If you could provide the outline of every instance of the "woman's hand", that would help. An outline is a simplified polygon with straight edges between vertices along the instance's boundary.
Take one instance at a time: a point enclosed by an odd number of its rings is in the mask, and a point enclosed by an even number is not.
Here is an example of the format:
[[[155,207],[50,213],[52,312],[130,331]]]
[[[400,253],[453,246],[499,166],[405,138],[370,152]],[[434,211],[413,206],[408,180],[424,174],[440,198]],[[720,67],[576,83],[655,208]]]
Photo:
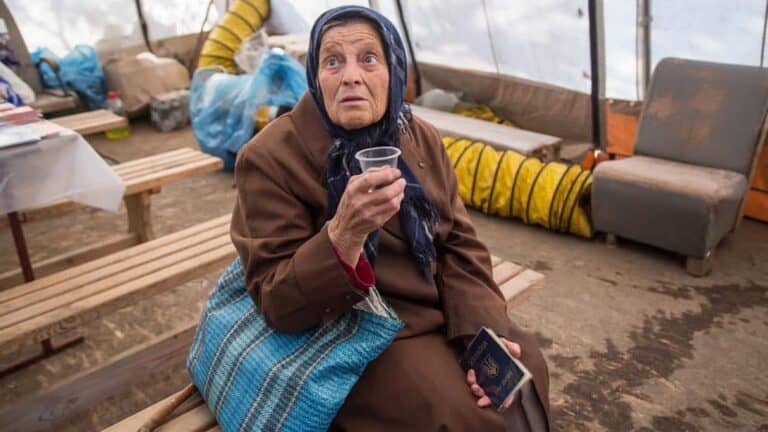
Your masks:
[[[486,396],[484,391],[477,383],[475,373],[473,369],[470,369],[467,373],[466,380],[472,392],[477,398],[477,403],[478,407],[484,408],[491,405],[490,399]],[[509,353],[514,357],[519,359],[521,355],[521,348],[519,344],[511,342],[502,337],[502,340]],[[505,402],[504,409],[509,408],[514,401],[514,396]]]
[[[384,225],[388,220],[398,212],[403,198],[406,183],[398,169],[389,167],[371,168],[363,174],[350,177],[335,214],[328,226],[328,233],[331,241],[345,262],[354,267],[359,257],[368,234]]]

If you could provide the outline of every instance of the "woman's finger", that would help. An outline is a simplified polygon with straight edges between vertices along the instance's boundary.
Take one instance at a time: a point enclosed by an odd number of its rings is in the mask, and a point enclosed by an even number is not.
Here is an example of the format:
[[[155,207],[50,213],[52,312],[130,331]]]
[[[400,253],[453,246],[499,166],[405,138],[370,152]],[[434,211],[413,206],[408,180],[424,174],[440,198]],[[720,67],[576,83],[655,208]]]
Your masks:
[[[485,408],[491,405],[491,401],[490,400],[487,396],[484,396],[477,400],[477,406],[481,408]]]
[[[467,373],[467,381],[468,385],[472,386],[472,385],[476,384],[476,378],[475,373],[473,369],[469,369]]]
[[[401,173],[398,169],[389,167],[383,167],[385,168],[371,169],[360,175],[351,177],[348,186],[354,191],[358,193],[368,193],[382,186],[385,186],[390,184],[401,177]],[[353,182],[353,177],[356,180]]]
[[[502,339],[507,349],[510,353],[510,354],[516,358],[520,358],[521,356],[521,348],[519,344],[512,342],[511,342],[506,339]]]
[[[472,392],[476,397],[481,398],[485,396],[484,390],[478,385],[474,383],[471,387]]]

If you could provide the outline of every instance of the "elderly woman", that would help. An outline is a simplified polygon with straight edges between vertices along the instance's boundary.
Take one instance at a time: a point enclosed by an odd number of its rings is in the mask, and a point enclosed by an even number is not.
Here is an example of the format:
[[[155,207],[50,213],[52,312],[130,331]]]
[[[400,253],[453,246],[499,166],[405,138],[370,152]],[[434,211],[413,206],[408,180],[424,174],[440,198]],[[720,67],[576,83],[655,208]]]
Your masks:
[[[232,219],[232,238],[246,271],[248,289],[269,324],[277,330],[291,332],[304,330],[335,319],[363,298],[367,289],[374,284],[406,325],[393,343],[366,369],[335,418],[331,430],[352,431],[505,430],[505,426],[517,430],[548,430],[548,377],[546,365],[533,337],[509,322],[502,297],[492,278],[489,252],[478,239],[467,212],[458,195],[456,177],[435,128],[412,115],[403,100],[406,81],[406,60],[401,40],[391,22],[373,10],[360,7],[342,7],[325,12],[313,26],[307,61],[309,95],[305,95],[291,112],[275,120],[246,145],[237,160],[235,172],[238,196]],[[467,343],[482,325],[492,328],[502,337],[511,353],[520,358],[534,375],[534,385],[525,386],[503,418],[489,406],[489,401],[470,373],[464,374],[458,361]],[[358,150],[377,145],[398,146],[402,152],[397,168],[375,169],[362,173],[354,155]]]

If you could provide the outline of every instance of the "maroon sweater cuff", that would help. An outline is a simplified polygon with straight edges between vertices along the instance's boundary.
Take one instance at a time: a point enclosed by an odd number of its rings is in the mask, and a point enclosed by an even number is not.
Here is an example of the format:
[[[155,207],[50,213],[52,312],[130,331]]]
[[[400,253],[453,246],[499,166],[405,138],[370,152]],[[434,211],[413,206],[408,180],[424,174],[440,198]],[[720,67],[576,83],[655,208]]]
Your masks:
[[[353,285],[360,291],[367,293],[371,286],[375,285],[375,276],[372,267],[362,252],[355,268],[343,261],[335,245],[331,244],[333,251],[338,261],[342,266]]]

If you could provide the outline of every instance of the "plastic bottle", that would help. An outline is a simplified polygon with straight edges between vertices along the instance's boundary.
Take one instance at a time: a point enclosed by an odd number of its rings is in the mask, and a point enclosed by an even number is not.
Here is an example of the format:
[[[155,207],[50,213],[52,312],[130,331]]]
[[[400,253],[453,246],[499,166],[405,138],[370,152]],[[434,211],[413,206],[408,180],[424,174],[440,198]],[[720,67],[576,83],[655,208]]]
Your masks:
[[[119,96],[118,92],[114,91],[108,91],[106,103],[108,109],[117,115],[124,116],[124,110],[122,101]],[[106,138],[112,140],[117,140],[126,138],[130,136],[130,127],[126,123],[126,126],[119,127],[114,129],[108,130],[105,133]]]

